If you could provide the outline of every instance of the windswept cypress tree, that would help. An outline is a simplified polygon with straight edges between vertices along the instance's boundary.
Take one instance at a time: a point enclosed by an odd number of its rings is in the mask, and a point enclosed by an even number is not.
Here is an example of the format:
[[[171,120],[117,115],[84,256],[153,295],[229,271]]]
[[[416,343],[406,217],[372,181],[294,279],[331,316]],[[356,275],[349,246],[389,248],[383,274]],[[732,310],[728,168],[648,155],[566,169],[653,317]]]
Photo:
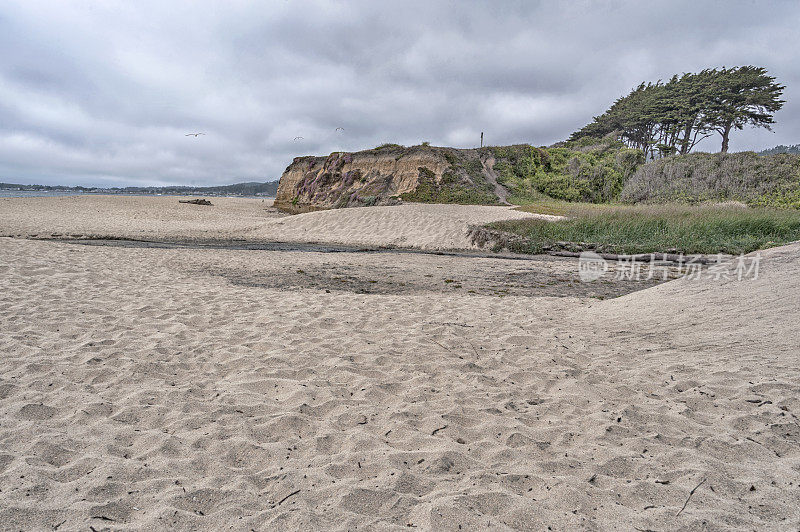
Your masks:
[[[775,78],[767,75],[766,70],[760,67],[745,66],[736,68],[707,69],[700,72],[673,76],[668,82],[642,83],[627,95],[617,100],[608,110],[571,136],[570,141],[588,136],[599,137],[613,134],[632,148],[641,149],[648,159],[675,153],[687,154],[702,140],[717,132],[722,136],[722,153],[727,151],[731,129],[743,129],[746,125],[769,128],[774,121],[773,115],[785,102],[779,98],[785,87],[774,82]]]
[[[730,133],[732,129],[742,130],[745,126],[763,127],[769,130],[774,122],[773,114],[780,109],[785,101],[779,98],[786,87],[776,83],[774,77],[768,75],[765,68],[751,66],[745,66],[729,69],[724,68],[715,72],[710,92],[710,102],[706,104],[704,115],[709,128],[719,133],[722,138],[721,152],[725,154],[728,150]]]

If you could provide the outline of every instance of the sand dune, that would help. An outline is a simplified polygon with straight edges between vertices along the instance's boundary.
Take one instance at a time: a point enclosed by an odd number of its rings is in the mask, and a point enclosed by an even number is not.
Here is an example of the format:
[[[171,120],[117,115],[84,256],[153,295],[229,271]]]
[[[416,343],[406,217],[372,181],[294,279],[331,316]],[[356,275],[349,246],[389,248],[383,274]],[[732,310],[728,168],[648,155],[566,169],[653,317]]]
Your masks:
[[[19,199],[0,199],[0,236],[33,237],[106,237],[151,240],[219,240],[308,242],[365,246],[395,246],[437,250],[446,249],[468,249],[473,247],[467,236],[467,226],[500,220],[535,216],[550,220],[557,217],[519,212],[507,207],[416,204],[385,207],[340,209],[287,216],[271,208],[271,200],[239,198],[213,198],[213,207],[179,204],[177,197],[107,196],[73,196],[67,197]]]
[[[534,217],[557,220],[557,216],[535,215],[514,210],[508,207],[416,204],[406,204],[398,206],[329,210],[303,214],[273,221],[249,233],[247,238],[271,240],[328,242],[372,246],[386,246],[409,247],[424,249],[468,249],[473,247],[467,236],[467,226],[475,224],[479,225],[501,220]]]
[[[761,259],[757,278],[738,281],[735,276],[716,279],[714,273],[708,272],[700,279],[681,279],[617,300],[608,301],[596,307],[608,321],[612,321],[620,326],[638,330],[669,331],[674,341],[681,345],[695,345],[712,334],[718,348],[742,347],[752,350],[759,348],[778,352],[800,345],[795,335],[785,333],[791,331],[798,318],[800,286],[800,243],[757,252]],[[749,260],[745,266],[753,266]]]
[[[77,529],[250,528],[501,529],[792,529],[797,527],[800,438],[796,326],[800,246],[790,246],[766,253],[760,280],[743,282],[677,281],[612,300],[444,293],[370,294],[232,284],[221,269],[256,270],[267,261],[294,267],[292,255],[278,252],[91,247],[3,238],[0,242],[0,354],[0,524],[14,529]],[[328,254],[318,260],[332,266],[345,259]],[[689,491],[703,481],[684,509]],[[363,255],[365,265],[383,258]]]

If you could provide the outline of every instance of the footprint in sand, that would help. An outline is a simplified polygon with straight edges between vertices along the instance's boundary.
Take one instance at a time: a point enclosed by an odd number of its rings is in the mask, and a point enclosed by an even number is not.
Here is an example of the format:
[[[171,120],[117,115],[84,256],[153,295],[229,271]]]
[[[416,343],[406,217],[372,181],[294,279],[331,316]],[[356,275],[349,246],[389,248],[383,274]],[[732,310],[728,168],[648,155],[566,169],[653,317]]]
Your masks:
[[[49,419],[55,415],[57,411],[55,408],[41,404],[35,404],[28,404],[22,407],[17,414],[17,418],[29,421],[37,421]]]

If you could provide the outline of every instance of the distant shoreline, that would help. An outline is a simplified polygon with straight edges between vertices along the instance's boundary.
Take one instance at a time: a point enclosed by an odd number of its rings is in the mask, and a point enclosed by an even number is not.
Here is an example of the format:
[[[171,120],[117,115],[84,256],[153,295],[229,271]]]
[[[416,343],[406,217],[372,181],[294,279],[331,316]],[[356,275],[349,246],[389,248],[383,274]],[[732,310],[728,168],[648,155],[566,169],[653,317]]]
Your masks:
[[[148,197],[167,196],[177,196],[182,197],[191,196],[214,197],[245,198],[274,199],[274,195],[256,195],[234,194],[211,193],[205,192],[177,192],[161,193],[139,192],[107,191],[100,191],[94,192],[70,190],[24,190],[0,189],[0,198],[24,198],[47,197],[74,196],[102,196],[106,195],[121,196],[144,196]]]
[[[278,181],[268,182],[242,182],[225,185],[197,186],[176,185],[156,186],[93,187],[60,185],[27,184],[0,182],[0,197],[43,197],[84,195],[147,196],[171,195],[180,196],[195,196],[257,198],[274,198],[278,187]]]

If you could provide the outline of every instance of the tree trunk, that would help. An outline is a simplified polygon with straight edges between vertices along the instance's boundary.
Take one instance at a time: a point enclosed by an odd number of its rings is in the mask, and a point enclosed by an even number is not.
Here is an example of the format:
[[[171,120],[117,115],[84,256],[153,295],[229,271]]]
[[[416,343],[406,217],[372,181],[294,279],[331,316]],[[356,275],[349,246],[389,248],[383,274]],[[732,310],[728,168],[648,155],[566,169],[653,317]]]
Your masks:
[[[690,145],[690,139],[693,127],[693,121],[689,122],[687,122],[684,132],[684,136],[681,143],[680,153],[683,155],[687,154],[691,148]]]
[[[721,153],[727,153],[729,145],[729,138],[730,132],[732,128],[732,121],[726,125],[722,134],[722,140]]]

